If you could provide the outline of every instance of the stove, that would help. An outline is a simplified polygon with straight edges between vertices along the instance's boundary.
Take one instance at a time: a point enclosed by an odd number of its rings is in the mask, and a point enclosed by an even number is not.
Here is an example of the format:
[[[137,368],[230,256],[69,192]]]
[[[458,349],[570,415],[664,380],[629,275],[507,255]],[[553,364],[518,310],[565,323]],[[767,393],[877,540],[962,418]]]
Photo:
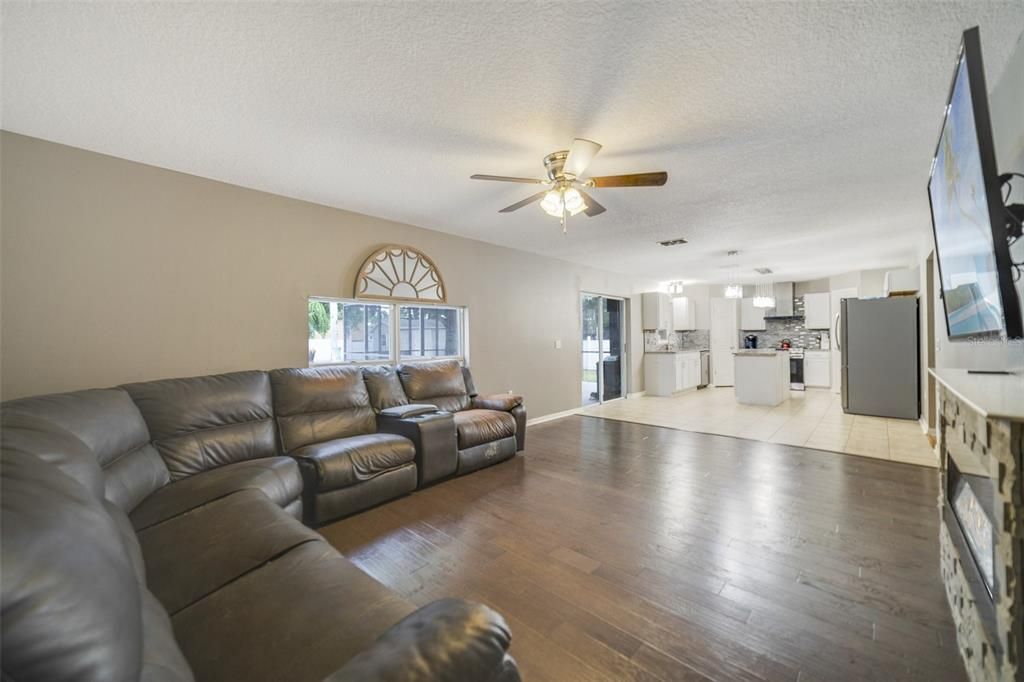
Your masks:
[[[790,390],[805,391],[804,374],[804,348],[789,348],[790,372]]]

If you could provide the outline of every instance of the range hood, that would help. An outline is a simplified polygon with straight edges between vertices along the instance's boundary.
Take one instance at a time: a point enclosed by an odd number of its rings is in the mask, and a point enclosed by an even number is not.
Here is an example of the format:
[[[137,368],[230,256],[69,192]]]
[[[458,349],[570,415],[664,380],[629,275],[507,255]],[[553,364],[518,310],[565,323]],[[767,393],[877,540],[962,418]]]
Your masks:
[[[774,284],[774,295],[776,303],[776,308],[767,309],[764,316],[766,319],[781,318],[791,318],[795,316],[794,307],[794,286],[793,282],[783,282]]]

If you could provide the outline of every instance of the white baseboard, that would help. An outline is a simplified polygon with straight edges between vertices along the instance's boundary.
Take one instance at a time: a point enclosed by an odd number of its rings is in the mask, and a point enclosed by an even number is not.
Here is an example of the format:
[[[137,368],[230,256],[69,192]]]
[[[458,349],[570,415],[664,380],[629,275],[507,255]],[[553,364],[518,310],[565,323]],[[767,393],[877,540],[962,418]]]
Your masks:
[[[632,399],[642,397],[645,395],[645,391],[637,391],[639,392],[627,393],[627,396],[626,394],[627,399]]]
[[[566,411],[553,413],[539,417],[533,418],[527,420],[527,427],[528,427],[556,420],[577,414],[581,412],[582,408],[574,408]]]

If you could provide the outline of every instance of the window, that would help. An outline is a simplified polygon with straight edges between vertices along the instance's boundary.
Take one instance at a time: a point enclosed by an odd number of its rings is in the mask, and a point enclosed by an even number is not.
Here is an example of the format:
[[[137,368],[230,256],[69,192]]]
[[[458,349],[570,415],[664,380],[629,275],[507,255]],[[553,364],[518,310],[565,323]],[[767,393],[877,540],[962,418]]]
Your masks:
[[[308,357],[310,365],[345,363],[413,361],[430,358],[466,358],[466,310],[460,307],[369,302],[316,297],[308,299]]]
[[[400,355],[401,359],[437,357],[462,357],[461,346],[462,338],[461,309],[448,307],[399,305],[399,341]]]
[[[391,358],[391,306],[324,299],[310,299],[308,304],[309,340],[309,364],[326,364],[346,362],[384,361]]]

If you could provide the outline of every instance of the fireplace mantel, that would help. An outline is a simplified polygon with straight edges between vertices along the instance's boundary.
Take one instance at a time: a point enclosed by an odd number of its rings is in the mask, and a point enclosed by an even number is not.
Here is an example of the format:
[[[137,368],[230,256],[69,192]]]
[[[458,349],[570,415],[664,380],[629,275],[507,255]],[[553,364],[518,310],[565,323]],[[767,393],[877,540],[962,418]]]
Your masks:
[[[957,631],[958,646],[970,679],[974,682],[1023,679],[1024,669],[1021,658],[1024,653],[1024,583],[1021,573],[1024,563],[1024,482],[1022,455],[1024,451],[1024,371],[1009,375],[971,374],[961,369],[930,370],[937,381],[939,426],[937,435],[944,481],[939,499],[941,572]],[[949,480],[956,481],[961,469],[970,472],[969,478],[987,477],[987,489],[994,498],[989,505],[994,545],[994,564],[995,585],[989,597],[979,565],[971,554],[969,540],[947,498]]]

